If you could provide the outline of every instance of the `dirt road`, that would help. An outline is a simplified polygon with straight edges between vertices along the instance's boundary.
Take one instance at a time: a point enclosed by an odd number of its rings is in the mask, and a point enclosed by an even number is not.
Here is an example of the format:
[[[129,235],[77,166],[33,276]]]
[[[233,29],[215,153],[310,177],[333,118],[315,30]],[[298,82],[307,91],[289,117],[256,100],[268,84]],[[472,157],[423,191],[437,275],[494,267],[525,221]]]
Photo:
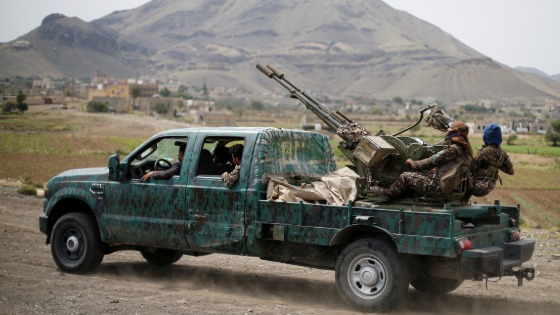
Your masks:
[[[0,314],[318,314],[359,314],[337,296],[334,281],[334,272],[268,262],[255,258],[214,254],[198,258],[185,256],[173,266],[162,268],[149,266],[137,252],[119,252],[106,256],[100,268],[92,274],[84,275],[65,274],[58,271],[51,257],[49,246],[45,245],[45,237],[38,230],[38,217],[42,210],[42,198],[17,195],[14,186],[0,180]],[[553,254],[560,254],[560,231],[525,230],[522,235],[538,239],[537,249],[533,259],[529,264],[538,267],[537,279],[518,288],[516,279],[509,277],[496,282],[466,282],[454,292],[438,299],[426,298],[410,287],[410,298],[391,313],[399,314],[558,314],[560,309],[560,260],[555,260]]]

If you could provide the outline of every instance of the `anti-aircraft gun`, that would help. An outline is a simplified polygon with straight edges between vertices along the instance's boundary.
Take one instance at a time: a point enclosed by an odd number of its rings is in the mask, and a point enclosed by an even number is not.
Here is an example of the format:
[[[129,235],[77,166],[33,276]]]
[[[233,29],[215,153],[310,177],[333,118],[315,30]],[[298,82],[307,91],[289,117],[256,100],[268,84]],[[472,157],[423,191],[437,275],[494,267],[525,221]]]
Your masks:
[[[331,111],[324,107],[319,101],[296,86],[285,77],[285,75],[270,65],[257,64],[257,68],[268,77],[273,79],[289,91],[291,97],[299,100],[328,126],[331,131],[337,133],[342,139],[338,147],[351,162],[360,177],[357,183],[361,195],[372,199],[376,198],[367,192],[371,184],[387,185],[393,182],[402,172],[410,170],[406,165],[405,161],[409,158],[416,160],[430,156],[444,147],[442,143],[431,146],[419,138],[400,135],[415,127],[423,120],[430,126],[444,132],[454,120],[434,104],[429,105],[419,111],[420,117],[416,123],[393,134],[389,135],[381,130],[374,135],[369,132],[357,123],[338,111]],[[452,196],[442,196],[441,200],[450,200],[462,198],[462,192]]]

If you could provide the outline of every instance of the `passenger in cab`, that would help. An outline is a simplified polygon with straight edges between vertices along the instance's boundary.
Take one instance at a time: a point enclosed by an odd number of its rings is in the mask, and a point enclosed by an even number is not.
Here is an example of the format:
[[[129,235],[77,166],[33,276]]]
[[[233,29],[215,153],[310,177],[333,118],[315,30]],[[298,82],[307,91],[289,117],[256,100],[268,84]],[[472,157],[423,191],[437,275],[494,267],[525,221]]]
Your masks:
[[[243,144],[235,144],[228,150],[232,158],[233,164],[234,162],[235,168],[230,172],[224,172],[221,177],[225,185],[229,187],[233,186],[239,177],[243,148]]]

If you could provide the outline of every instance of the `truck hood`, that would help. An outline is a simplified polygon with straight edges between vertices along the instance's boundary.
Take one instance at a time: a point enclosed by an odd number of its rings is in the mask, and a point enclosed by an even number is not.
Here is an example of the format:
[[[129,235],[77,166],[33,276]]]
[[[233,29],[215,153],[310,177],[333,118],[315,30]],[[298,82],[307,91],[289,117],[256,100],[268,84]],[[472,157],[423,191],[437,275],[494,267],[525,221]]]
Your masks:
[[[100,167],[96,168],[92,168],[76,169],[65,171],[57,175],[50,180],[49,183],[50,184],[57,182],[66,182],[70,181],[75,182],[75,181],[86,182],[108,182],[108,177],[109,169],[106,167]]]

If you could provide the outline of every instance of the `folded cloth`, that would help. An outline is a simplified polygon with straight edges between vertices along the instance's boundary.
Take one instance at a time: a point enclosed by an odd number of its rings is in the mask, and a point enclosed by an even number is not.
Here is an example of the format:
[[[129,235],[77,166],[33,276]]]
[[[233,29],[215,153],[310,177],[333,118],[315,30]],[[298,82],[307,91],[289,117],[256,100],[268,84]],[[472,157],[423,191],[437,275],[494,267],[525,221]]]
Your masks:
[[[315,203],[321,201],[327,202],[328,204],[343,205],[355,200],[357,196],[357,188],[355,182],[359,176],[349,168],[346,167],[328,174],[321,178],[321,181],[317,181],[310,184],[305,184],[299,187],[289,184],[285,178],[277,177],[270,179],[267,189],[267,200],[279,202],[297,202],[302,201]]]

